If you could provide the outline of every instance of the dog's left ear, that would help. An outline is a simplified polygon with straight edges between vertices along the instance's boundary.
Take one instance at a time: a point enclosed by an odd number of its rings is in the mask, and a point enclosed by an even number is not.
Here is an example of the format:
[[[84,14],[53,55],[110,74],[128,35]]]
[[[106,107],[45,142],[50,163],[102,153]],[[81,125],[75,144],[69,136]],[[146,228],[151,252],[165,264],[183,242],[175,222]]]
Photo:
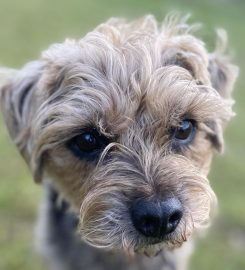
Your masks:
[[[214,53],[209,55],[209,59],[208,70],[212,87],[219,93],[222,98],[228,102],[227,104],[232,104],[232,99],[231,94],[234,87],[235,82],[238,76],[239,68],[230,62],[229,57],[225,56],[224,52],[226,48],[226,38],[227,40],[226,33],[223,31],[218,32],[217,48]],[[222,121],[215,119],[211,126],[212,131],[213,129],[214,135],[212,141],[214,146],[219,152],[223,152],[223,132],[224,124],[222,124]],[[232,106],[228,105],[226,106]]]
[[[225,99],[231,99],[231,93],[232,91],[239,72],[239,68],[231,63],[229,58],[226,54],[227,43],[227,35],[226,31],[222,29],[218,29],[216,33],[217,34],[216,47],[215,51],[208,55],[208,70],[212,87],[217,90],[221,97]]]
[[[40,182],[41,163],[33,169],[30,164],[32,151],[31,148],[31,127],[36,108],[35,107],[38,83],[44,68],[43,62],[36,61],[28,64],[23,69],[14,71],[6,69],[0,69],[0,95],[1,107],[6,125],[8,129],[10,136],[16,145],[19,151],[31,168],[36,182]]]
[[[209,64],[208,69],[210,76],[211,83],[213,88],[216,89],[221,96],[222,97],[226,99],[231,99],[231,93],[232,91],[239,72],[239,70],[237,66],[231,64],[227,58],[218,53],[214,53],[209,56]]]

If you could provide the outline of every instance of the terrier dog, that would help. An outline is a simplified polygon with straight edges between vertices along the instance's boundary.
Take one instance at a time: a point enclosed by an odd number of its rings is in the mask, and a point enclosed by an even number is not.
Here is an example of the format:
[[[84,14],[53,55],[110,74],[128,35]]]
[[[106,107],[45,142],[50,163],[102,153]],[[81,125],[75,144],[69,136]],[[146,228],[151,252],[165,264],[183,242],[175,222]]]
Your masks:
[[[216,198],[207,178],[213,153],[223,149],[223,130],[233,114],[231,92],[239,70],[224,56],[225,32],[219,31],[217,48],[212,54],[207,51],[204,43],[193,35],[193,26],[187,24],[185,19],[169,16],[160,27],[153,16],[147,16],[140,20],[129,23],[120,19],[112,19],[101,25],[80,40],[67,40],[63,43],[53,45],[43,53],[41,59],[26,65],[19,71],[14,71],[1,88],[1,104],[4,117],[9,133],[31,170],[35,181],[44,183],[46,194],[40,216],[37,242],[51,269],[137,270],[156,269],[187,270],[187,262],[195,239],[208,224],[216,207]]]

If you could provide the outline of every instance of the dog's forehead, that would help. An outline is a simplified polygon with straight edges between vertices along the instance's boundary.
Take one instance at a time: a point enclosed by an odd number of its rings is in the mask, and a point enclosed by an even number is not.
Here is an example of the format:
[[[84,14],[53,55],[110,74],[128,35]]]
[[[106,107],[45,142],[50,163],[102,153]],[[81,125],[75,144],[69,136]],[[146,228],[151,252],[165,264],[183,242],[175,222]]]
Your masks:
[[[72,77],[72,81],[65,82],[65,87],[61,87],[54,96],[54,103],[50,102],[51,112],[53,109],[57,115],[57,108],[65,115],[62,119],[69,118],[69,124],[74,121],[74,126],[80,127],[93,125],[104,131],[114,134],[119,134],[133,126],[137,126],[144,129],[154,124],[156,127],[167,128],[174,125],[178,125],[179,121],[185,116],[189,115],[197,119],[211,113],[212,102],[208,103],[203,90],[199,89],[188,72],[182,68],[178,67],[167,67],[157,69],[149,76],[148,80],[142,80],[137,74],[129,79],[121,85],[111,77],[106,74],[102,75],[93,68],[93,72],[88,68],[87,73],[89,80],[85,80],[78,75]],[[139,75],[144,79],[144,74]]]
[[[128,74],[127,66],[119,66],[117,71],[104,72],[101,68],[88,64],[75,63],[67,66],[62,73],[63,78],[57,80],[62,82],[56,90],[52,92],[48,104],[50,108],[50,112],[57,116],[60,112],[64,123],[68,123],[74,122],[73,126],[81,127],[94,125],[103,131],[114,134],[120,134],[136,123],[142,128],[147,128],[154,123],[157,127],[166,128],[176,125],[187,115],[197,120],[203,118],[210,119],[213,111],[218,106],[213,106],[216,101],[214,93],[205,93],[205,87],[197,85],[191,74],[186,69],[176,66],[164,66],[158,67],[149,71],[147,67],[136,67],[134,73]],[[48,119],[54,119],[49,114]],[[55,81],[52,85],[58,85]],[[66,117],[69,121],[65,121]]]
[[[207,71],[207,65],[205,57],[205,51],[199,41],[193,38],[190,44],[190,36],[186,35],[174,37],[170,37],[146,33],[144,31],[131,34],[126,40],[112,38],[108,32],[102,33],[94,31],[78,42],[72,40],[50,48],[43,56],[51,64],[43,81],[48,87],[53,86],[53,99],[60,107],[63,117],[65,107],[70,121],[74,120],[81,118],[80,122],[91,123],[105,130],[109,130],[113,133],[120,133],[136,122],[146,125],[157,122],[166,127],[170,123],[176,125],[186,114],[198,120],[205,118],[210,119],[217,108],[214,104],[220,101],[214,93],[205,95],[204,86],[200,87],[196,83],[198,78],[193,78],[197,66],[199,70],[200,77],[205,78]],[[180,59],[176,59],[177,52],[183,50],[193,61],[193,70],[189,70],[185,63],[179,63]],[[199,66],[201,59],[204,64]]]

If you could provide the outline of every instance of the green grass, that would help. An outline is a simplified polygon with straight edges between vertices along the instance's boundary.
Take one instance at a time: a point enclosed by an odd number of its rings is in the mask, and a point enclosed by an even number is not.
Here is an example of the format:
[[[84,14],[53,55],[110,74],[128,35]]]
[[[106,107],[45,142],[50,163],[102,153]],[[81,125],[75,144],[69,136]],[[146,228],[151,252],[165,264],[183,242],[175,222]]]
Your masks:
[[[226,154],[222,157],[216,157],[210,178],[213,186],[219,198],[220,214],[207,237],[199,242],[192,260],[192,270],[216,269],[229,270],[238,270],[245,269],[245,195],[245,164],[245,147],[244,143],[245,133],[244,117],[245,113],[245,84],[243,71],[245,67],[245,55],[244,18],[245,2],[241,0],[231,1],[227,0],[207,1],[180,0],[176,1],[166,0],[142,1],[132,0],[72,0],[68,1],[62,0],[19,0],[0,1],[0,64],[6,66],[19,67],[28,61],[37,58],[42,50],[46,48],[52,43],[62,41],[67,37],[80,37],[99,23],[112,16],[125,16],[131,18],[138,17],[148,13],[153,13],[160,19],[172,8],[185,12],[191,11],[193,15],[192,20],[203,22],[205,26],[201,32],[202,36],[208,39],[209,47],[213,44],[212,39],[214,35],[213,28],[222,26],[227,29],[230,37],[230,43],[235,52],[235,59],[241,68],[241,72],[234,96],[237,101],[235,108],[237,116],[227,130],[226,135]],[[40,270],[45,268],[33,250],[32,239],[37,210],[41,196],[41,188],[33,183],[28,169],[10,141],[1,121],[0,123],[0,269],[7,270]]]

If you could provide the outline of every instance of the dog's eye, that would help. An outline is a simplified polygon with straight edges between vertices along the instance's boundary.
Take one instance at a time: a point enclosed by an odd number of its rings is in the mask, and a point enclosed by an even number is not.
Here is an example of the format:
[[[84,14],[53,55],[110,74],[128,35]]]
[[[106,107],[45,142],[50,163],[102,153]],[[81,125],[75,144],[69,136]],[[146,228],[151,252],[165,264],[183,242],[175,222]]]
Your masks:
[[[69,141],[68,144],[69,148],[71,149],[74,154],[80,158],[95,158],[96,155],[107,146],[110,142],[108,138],[100,134],[97,130],[92,128],[93,129],[84,130],[81,134],[76,136]]]
[[[189,143],[193,139],[195,132],[196,128],[196,124],[194,120],[184,119],[179,125],[179,126],[173,129],[173,138],[179,142],[183,144]]]
[[[82,134],[76,137],[75,137],[74,141],[79,149],[80,150],[86,152],[90,152],[95,150],[99,148],[99,144],[98,139],[95,135],[89,132],[86,132]]]

